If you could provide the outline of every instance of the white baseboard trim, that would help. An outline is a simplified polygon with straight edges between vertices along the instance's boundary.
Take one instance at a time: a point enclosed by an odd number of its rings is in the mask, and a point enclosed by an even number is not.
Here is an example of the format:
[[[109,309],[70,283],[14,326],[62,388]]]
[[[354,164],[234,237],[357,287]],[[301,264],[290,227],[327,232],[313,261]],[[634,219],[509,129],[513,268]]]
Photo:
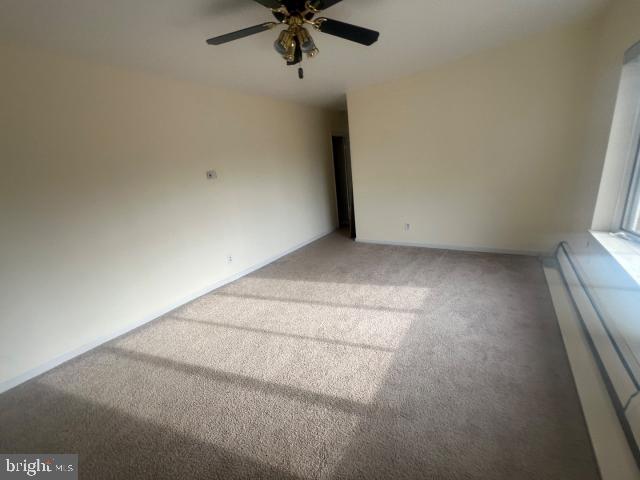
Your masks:
[[[550,256],[549,252],[540,251],[533,250],[501,249],[482,247],[474,247],[476,246],[467,247],[452,245],[447,245],[423,243],[400,242],[373,240],[357,238],[356,242],[365,244],[382,245],[395,246],[412,247],[432,249],[458,251],[464,252],[501,254],[527,256]]]
[[[159,311],[154,312],[142,319],[94,340],[80,347],[55,358],[6,381],[0,383],[0,394],[5,392],[54,368],[101,345],[128,333],[179,308],[184,305],[258,270],[292,253],[333,233],[336,229],[331,229],[275,255],[248,268],[198,291]]]

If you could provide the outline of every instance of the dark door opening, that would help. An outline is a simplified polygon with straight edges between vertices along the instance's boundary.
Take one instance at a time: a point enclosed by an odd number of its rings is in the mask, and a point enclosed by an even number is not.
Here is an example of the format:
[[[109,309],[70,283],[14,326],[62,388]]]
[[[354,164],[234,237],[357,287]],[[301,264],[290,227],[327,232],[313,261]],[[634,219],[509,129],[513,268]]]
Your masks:
[[[340,136],[333,136],[332,140],[337,203],[338,211],[339,227],[347,231],[352,239],[356,239],[356,232],[353,195],[351,165],[349,151],[349,146],[346,137]]]

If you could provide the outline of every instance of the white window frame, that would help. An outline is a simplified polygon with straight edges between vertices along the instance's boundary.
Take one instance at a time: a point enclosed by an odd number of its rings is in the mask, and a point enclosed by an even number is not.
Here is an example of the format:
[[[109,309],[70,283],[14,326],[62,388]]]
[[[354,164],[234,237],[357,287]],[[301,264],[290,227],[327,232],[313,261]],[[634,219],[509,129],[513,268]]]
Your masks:
[[[623,232],[633,240],[640,241],[640,227],[636,230],[631,229],[636,225],[640,225],[640,136],[638,136],[635,149],[636,153],[626,197],[625,206],[620,229]],[[638,95],[640,98],[640,91]]]
[[[625,238],[636,242],[640,242],[640,231],[633,230],[631,227],[635,224],[635,219],[630,218],[632,214],[640,215],[640,208],[637,212],[633,212],[636,200],[640,203],[640,90],[635,93],[634,101],[637,105],[635,125],[631,133],[631,138],[629,142],[631,145],[628,152],[629,157],[627,162],[626,173],[624,177],[623,189],[619,197],[616,217],[619,220],[613,224],[618,228],[618,233]],[[640,41],[630,48],[625,52],[624,64],[626,65],[631,62],[640,62]]]

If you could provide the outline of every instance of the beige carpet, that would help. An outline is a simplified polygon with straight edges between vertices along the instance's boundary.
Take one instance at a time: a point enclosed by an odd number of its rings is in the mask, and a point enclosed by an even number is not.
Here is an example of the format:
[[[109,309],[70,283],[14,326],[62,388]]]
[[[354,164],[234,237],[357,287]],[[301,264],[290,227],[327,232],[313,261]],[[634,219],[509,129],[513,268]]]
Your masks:
[[[354,244],[337,233],[127,335],[0,396],[0,448],[1,452],[80,453],[80,477],[84,479],[233,479],[237,478],[300,479],[500,479],[589,480],[599,477],[540,262],[534,258]]]

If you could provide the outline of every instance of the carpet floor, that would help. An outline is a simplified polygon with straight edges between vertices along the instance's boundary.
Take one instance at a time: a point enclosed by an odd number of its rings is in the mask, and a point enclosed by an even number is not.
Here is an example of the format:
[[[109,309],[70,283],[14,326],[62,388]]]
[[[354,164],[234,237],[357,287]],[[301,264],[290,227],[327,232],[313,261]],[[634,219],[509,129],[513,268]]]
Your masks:
[[[79,453],[81,478],[86,479],[423,479],[523,479],[592,480],[599,476],[540,261],[536,258],[356,244],[336,233],[193,302],[129,334],[96,349],[0,396],[0,450],[4,453]]]

